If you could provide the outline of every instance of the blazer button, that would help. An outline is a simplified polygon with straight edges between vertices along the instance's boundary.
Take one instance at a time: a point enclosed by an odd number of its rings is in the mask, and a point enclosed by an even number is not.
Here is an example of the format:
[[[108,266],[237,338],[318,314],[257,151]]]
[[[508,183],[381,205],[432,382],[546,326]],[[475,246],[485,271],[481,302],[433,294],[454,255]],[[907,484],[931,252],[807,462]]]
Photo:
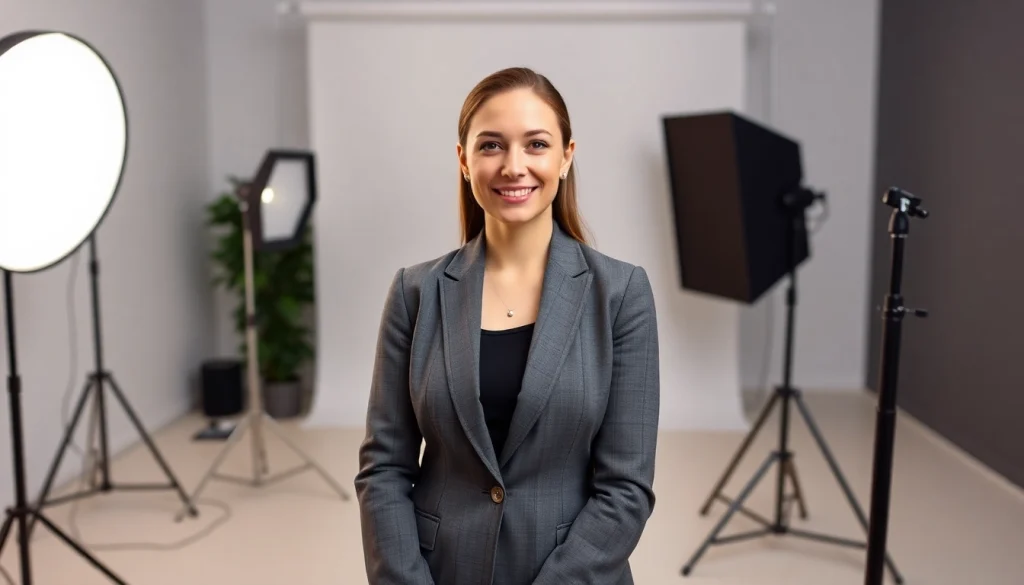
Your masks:
[[[495,486],[490,490],[491,498],[494,503],[499,504],[503,502],[505,495],[503,489],[499,486]]]

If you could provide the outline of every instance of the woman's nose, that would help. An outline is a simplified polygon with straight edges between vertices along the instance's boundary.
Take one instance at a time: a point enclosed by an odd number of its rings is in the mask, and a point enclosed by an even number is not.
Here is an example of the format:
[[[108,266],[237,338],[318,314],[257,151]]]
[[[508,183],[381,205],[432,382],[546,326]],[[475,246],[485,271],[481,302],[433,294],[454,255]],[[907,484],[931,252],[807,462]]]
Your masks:
[[[508,177],[516,177],[524,175],[524,168],[522,156],[511,149],[505,159],[502,174]]]

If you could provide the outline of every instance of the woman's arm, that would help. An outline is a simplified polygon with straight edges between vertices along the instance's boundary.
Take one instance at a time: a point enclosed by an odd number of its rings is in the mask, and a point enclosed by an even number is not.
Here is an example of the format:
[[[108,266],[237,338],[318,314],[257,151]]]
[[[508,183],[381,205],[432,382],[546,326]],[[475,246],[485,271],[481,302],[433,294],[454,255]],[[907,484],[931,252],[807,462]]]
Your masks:
[[[654,299],[648,276],[642,267],[635,267],[627,284],[621,306],[613,325],[614,340],[613,369],[608,405],[603,423],[593,443],[592,460],[594,466],[593,495],[575,520],[564,543],[554,549],[534,581],[535,585],[563,585],[576,584],[597,585],[618,583],[629,557],[635,548],[654,506],[653,484],[660,401],[658,333]]]
[[[414,507],[410,494],[419,472],[419,455],[422,438],[409,397],[409,357],[413,325],[405,301],[403,281],[404,269],[399,269],[389,289],[380,325],[366,421],[366,437],[359,450],[359,472],[354,480],[360,509],[365,564],[370,585],[434,585],[429,569],[420,551]]]

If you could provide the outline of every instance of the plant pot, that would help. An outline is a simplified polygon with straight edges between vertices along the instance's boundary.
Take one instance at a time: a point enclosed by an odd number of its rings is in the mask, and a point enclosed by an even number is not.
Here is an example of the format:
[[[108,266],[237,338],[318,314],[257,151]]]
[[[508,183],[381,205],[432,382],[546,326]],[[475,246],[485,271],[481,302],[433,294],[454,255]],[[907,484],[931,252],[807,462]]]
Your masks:
[[[299,380],[294,381],[268,382],[263,383],[263,395],[265,411],[274,419],[280,419],[296,417],[301,413],[302,403],[302,386]]]

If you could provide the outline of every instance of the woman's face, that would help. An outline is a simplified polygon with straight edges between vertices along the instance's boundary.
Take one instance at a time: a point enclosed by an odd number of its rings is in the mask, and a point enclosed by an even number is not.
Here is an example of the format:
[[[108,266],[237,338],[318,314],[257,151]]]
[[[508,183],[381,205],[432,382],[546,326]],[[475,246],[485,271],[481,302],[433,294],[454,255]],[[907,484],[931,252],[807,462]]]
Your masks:
[[[497,94],[482,104],[471,121],[466,140],[466,147],[457,146],[463,176],[468,175],[476,201],[490,218],[507,225],[527,223],[550,212],[550,207],[558,191],[561,174],[568,171],[575,146],[574,141],[564,150],[556,113],[530,89],[519,89]]]

